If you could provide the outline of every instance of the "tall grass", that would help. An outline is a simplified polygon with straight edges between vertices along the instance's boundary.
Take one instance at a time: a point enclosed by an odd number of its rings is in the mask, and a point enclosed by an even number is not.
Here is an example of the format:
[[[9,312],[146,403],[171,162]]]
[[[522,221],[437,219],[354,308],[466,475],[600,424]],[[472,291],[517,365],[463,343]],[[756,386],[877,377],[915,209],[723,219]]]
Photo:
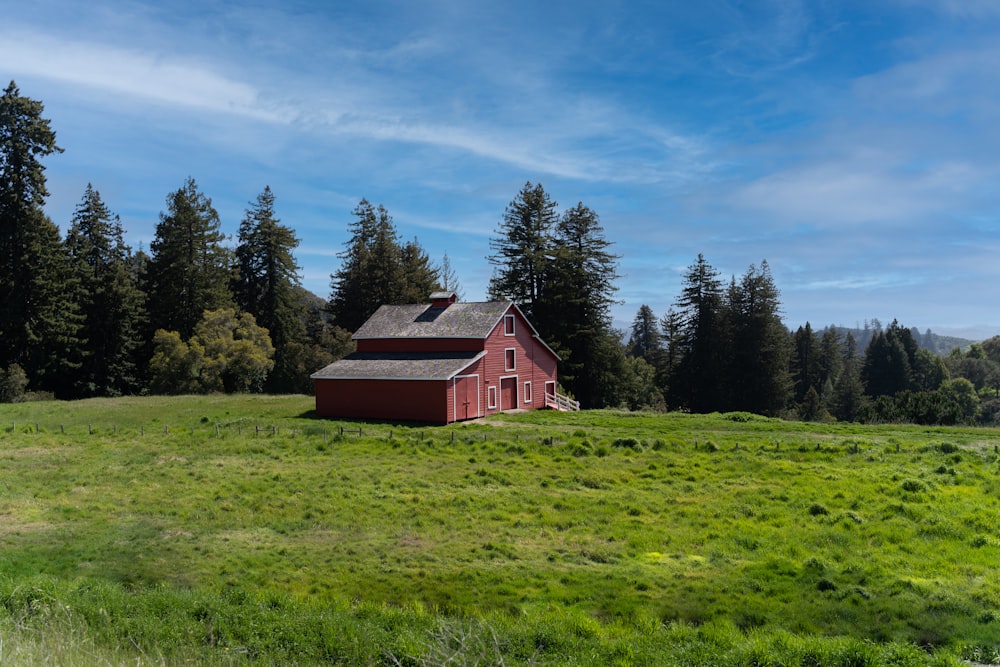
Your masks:
[[[439,664],[449,659],[482,664],[951,664],[960,656],[993,661],[1000,643],[1000,577],[993,567],[1000,552],[997,430],[802,425],[744,415],[639,415],[613,412],[533,413],[444,428],[399,424],[332,423],[311,418],[308,397],[200,397],[0,406],[0,629],[5,644],[30,650],[51,636],[62,637],[97,664],[289,664]]]

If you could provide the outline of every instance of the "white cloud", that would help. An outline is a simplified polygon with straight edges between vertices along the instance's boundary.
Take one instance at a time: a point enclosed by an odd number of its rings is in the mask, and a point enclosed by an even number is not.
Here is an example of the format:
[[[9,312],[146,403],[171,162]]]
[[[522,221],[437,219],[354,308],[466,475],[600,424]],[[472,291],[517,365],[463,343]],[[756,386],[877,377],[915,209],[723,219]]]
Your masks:
[[[259,92],[250,85],[230,79],[192,60],[60,39],[26,31],[9,29],[0,35],[0,62],[19,63],[11,68],[15,74],[31,75],[106,92],[187,108],[247,117],[274,123],[287,123],[290,115],[281,109],[263,104]]]

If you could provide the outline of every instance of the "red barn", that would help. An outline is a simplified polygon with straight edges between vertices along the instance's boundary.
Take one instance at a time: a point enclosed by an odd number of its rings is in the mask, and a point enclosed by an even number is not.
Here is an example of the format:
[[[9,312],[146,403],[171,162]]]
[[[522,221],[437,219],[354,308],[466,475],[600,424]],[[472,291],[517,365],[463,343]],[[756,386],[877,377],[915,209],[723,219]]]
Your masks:
[[[431,304],[382,306],[353,334],[357,351],[313,374],[317,416],[447,423],[480,417],[511,409],[534,409],[556,404],[557,357],[514,303],[508,301],[464,303],[453,293],[440,292],[431,295]]]

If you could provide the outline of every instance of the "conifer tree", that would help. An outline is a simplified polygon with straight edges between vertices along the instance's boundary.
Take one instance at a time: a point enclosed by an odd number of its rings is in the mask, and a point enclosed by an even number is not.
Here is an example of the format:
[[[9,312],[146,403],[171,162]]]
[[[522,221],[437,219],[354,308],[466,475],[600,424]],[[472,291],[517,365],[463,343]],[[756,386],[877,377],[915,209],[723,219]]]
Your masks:
[[[137,278],[131,268],[131,249],[123,242],[123,230],[118,216],[111,213],[96,190],[89,183],[76,210],[65,242],[71,267],[77,281],[76,300],[82,320],[80,336],[85,342],[81,364],[75,375],[74,392],[75,396],[112,396],[133,393],[140,389],[137,354],[142,342],[140,326],[143,301]]]
[[[791,382],[788,375],[789,343],[787,331],[781,321],[779,295],[765,259],[759,268],[751,265],[739,283],[734,282],[726,308],[730,329],[727,333],[727,342],[729,349],[726,379],[730,400],[728,410],[743,410],[766,415],[777,415],[787,404]]]
[[[188,178],[184,185],[167,197],[167,212],[161,213],[150,248],[152,254],[147,266],[146,279],[147,306],[150,329],[176,331],[185,339],[191,336],[204,311],[232,307],[233,301],[230,289],[231,252],[223,244],[225,236],[221,231],[220,219],[209,198],[199,191],[193,178]]]
[[[677,332],[672,343],[677,360],[671,383],[673,388],[670,394],[680,401],[679,407],[684,407],[694,412],[709,412],[721,408],[723,391],[722,382],[724,342],[724,330],[722,285],[718,273],[700,253],[694,265],[689,266],[684,278],[682,291],[676,303],[676,309],[679,320]]]
[[[628,347],[629,356],[642,358],[654,366],[658,363],[658,358],[662,350],[662,345],[658,321],[649,305],[642,304],[633,320]]]
[[[387,210],[381,204],[377,208],[363,198],[353,212],[356,219],[350,225],[351,236],[345,245],[345,250],[338,255],[342,261],[340,268],[331,277],[331,295],[328,307],[336,326],[348,331],[355,331],[382,305],[425,302],[437,286],[438,274],[417,240],[401,245],[395,226]]]
[[[593,210],[580,203],[562,215],[555,227],[551,242],[552,256],[543,267],[544,285],[534,322],[542,337],[561,354],[560,380],[585,407],[603,407],[613,400],[608,390],[614,361],[621,353],[620,334],[611,330],[610,307],[613,303],[618,258],[609,251],[611,244],[605,237],[599,218]]]
[[[892,396],[898,393],[912,388],[913,374],[913,367],[916,357],[917,346],[909,330],[902,327],[895,321],[884,331],[879,330],[872,339],[866,351],[861,371],[861,378],[865,386],[867,395],[873,398],[881,396]]]
[[[452,266],[450,258],[447,252],[445,252],[440,266],[438,285],[442,291],[452,292],[457,294],[459,302],[464,299],[459,281],[455,272]]]
[[[860,376],[856,342],[853,335],[849,331],[844,343],[842,360],[843,364],[841,372],[834,386],[834,391],[830,411],[835,418],[842,421],[857,421],[865,402],[864,389]]]
[[[268,331],[275,350],[274,368],[268,379],[267,389],[276,392],[294,391],[297,384],[290,344],[302,341],[305,335],[305,308],[298,296],[299,280],[299,267],[292,253],[299,243],[292,229],[281,224],[274,211],[275,197],[267,185],[264,190],[246,212],[239,229],[237,246],[235,251],[236,269],[233,291],[237,308],[254,316],[258,325]]]
[[[684,399],[680,392],[680,383],[676,382],[681,348],[681,327],[680,316],[672,306],[660,320],[660,337],[663,348],[660,358],[660,362],[656,368],[656,383],[662,394],[669,410],[684,406]]]
[[[41,102],[23,96],[12,80],[0,98],[0,295],[0,368],[17,367],[22,368],[33,388],[53,390],[62,388],[62,377],[79,354],[77,334],[79,320],[69,296],[72,292],[66,257],[57,226],[42,212],[47,192],[42,158],[61,151],[48,119],[41,117],[44,109]]]
[[[437,290],[439,281],[440,270],[434,267],[428,255],[416,238],[403,244],[400,250],[400,259],[403,279],[401,287],[401,294],[398,300],[401,303],[417,303],[426,302],[430,294]]]
[[[498,300],[508,299],[516,303],[530,320],[536,321],[536,306],[543,297],[548,264],[552,255],[552,241],[551,232],[558,220],[556,209],[557,205],[545,191],[541,184],[534,185],[528,181],[513,201],[507,206],[495,238],[491,239],[490,246],[493,253],[487,258],[495,268],[488,289],[490,299]]]
[[[791,360],[791,374],[794,385],[793,399],[795,403],[803,402],[809,389],[813,387],[818,393],[822,386],[821,361],[821,350],[819,342],[810,323],[806,322],[805,326],[800,326],[793,335],[793,352]]]

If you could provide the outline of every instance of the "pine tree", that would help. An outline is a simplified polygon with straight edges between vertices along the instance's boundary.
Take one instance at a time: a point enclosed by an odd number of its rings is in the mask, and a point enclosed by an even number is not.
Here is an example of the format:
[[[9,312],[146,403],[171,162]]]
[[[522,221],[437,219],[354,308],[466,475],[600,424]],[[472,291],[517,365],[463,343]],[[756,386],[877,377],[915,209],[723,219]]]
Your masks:
[[[729,327],[726,338],[729,347],[727,381],[730,399],[729,409],[742,410],[768,415],[777,415],[787,404],[791,382],[788,374],[789,344],[787,331],[781,321],[779,295],[765,259],[758,268],[751,265],[739,283],[731,290],[726,310]]]
[[[681,324],[680,317],[676,310],[670,308],[660,321],[661,341],[663,347],[659,362],[656,367],[656,383],[662,394],[668,409],[674,409],[685,405],[685,399],[679,390],[681,386],[678,381],[678,369],[682,345]]]
[[[289,355],[289,345],[294,342],[301,342],[305,335],[305,308],[298,297],[299,279],[299,267],[292,253],[299,243],[292,229],[281,224],[274,211],[275,197],[268,185],[246,212],[240,225],[235,253],[237,274],[234,281],[233,290],[237,308],[254,316],[257,324],[267,330],[276,350],[273,370],[268,378],[267,387],[269,391],[282,392],[295,391],[298,385],[294,363]]]
[[[807,391],[811,388],[819,392],[822,386],[821,351],[819,342],[809,322],[804,325],[800,326],[793,336],[793,352],[791,360],[791,374],[794,386],[793,399],[796,403],[804,402]]]
[[[464,298],[459,281],[452,266],[449,255],[445,251],[440,267],[438,285],[442,291],[455,293],[461,302]]]
[[[836,328],[831,326],[825,329],[820,337],[819,358],[819,372],[823,389],[819,394],[825,405],[828,405],[832,398],[832,392],[827,390],[835,386],[843,370],[842,342],[839,333]]]
[[[707,263],[703,255],[699,254],[695,264],[688,267],[681,294],[676,303],[679,326],[674,346],[678,361],[672,380],[673,394],[681,400],[681,406],[698,413],[715,411],[721,407],[723,392],[723,358],[725,341],[722,287],[717,271]]]
[[[651,308],[644,303],[639,309],[632,323],[630,338],[628,344],[628,352],[629,356],[642,358],[649,363],[656,367],[658,358],[663,349],[659,329],[659,324]]]
[[[112,215],[95,189],[89,183],[76,210],[65,242],[71,267],[77,281],[76,300],[82,320],[80,336],[85,341],[84,354],[74,385],[74,396],[113,396],[134,393],[140,389],[137,355],[141,345],[141,324],[143,297],[131,265],[131,249],[123,242],[123,231],[118,215]]]
[[[56,390],[62,388],[64,375],[80,355],[77,333],[79,318],[69,297],[72,292],[72,280],[57,226],[42,212],[47,190],[41,158],[62,151],[55,143],[55,134],[43,113],[43,103],[22,96],[13,80],[0,97],[0,294],[0,369],[16,365],[23,369],[34,389]]]
[[[917,345],[910,331],[902,327],[895,321],[884,331],[878,330],[867,349],[861,371],[861,377],[866,389],[867,395],[876,398],[880,396],[892,396],[900,392],[915,389],[913,369],[917,361]]]
[[[231,252],[223,245],[226,237],[220,230],[220,219],[209,198],[199,191],[193,178],[188,178],[184,186],[167,196],[167,213],[161,213],[150,248],[152,255],[148,263],[146,278],[147,307],[151,330],[162,329],[179,332],[183,339],[190,337],[205,311],[233,307],[233,301],[230,289]]]
[[[488,259],[495,269],[488,288],[490,298],[496,300],[508,299],[518,304],[529,320],[536,321],[536,306],[543,298],[548,265],[552,254],[551,231],[557,222],[556,203],[552,201],[542,186],[527,182],[517,196],[506,208],[500,226],[496,231],[497,236],[490,241],[490,247],[493,253]]]
[[[401,293],[397,301],[401,303],[417,303],[426,302],[430,294],[437,291],[439,280],[440,271],[433,266],[428,255],[416,238],[402,245],[400,252],[400,258],[402,273]]]
[[[436,289],[438,278],[437,270],[431,266],[427,255],[416,240],[401,246],[391,215],[382,205],[375,207],[363,198],[353,212],[356,220],[350,224],[351,237],[338,257],[342,260],[340,268],[331,276],[331,294],[328,308],[336,326],[349,331],[356,331],[382,304],[422,303]]]
[[[599,218],[593,210],[580,203],[564,213],[556,225],[551,243],[552,257],[544,266],[544,290],[538,302],[542,307],[535,312],[534,323],[541,336],[561,354],[560,381],[586,407],[602,407],[615,400],[607,389],[611,375],[607,370],[621,351],[620,334],[612,332],[610,311],[616,286],[618,257],[609,252],[611,244],[605,237]]]
[[[844,421],[856,421],[859,417],[865,401],[863,385],[861,381],[858,367],[857,346],[853,336],[849,331],[844,342],[842,359],[843,363],[842,370],[835,384],[830,411],[837,420]]]

